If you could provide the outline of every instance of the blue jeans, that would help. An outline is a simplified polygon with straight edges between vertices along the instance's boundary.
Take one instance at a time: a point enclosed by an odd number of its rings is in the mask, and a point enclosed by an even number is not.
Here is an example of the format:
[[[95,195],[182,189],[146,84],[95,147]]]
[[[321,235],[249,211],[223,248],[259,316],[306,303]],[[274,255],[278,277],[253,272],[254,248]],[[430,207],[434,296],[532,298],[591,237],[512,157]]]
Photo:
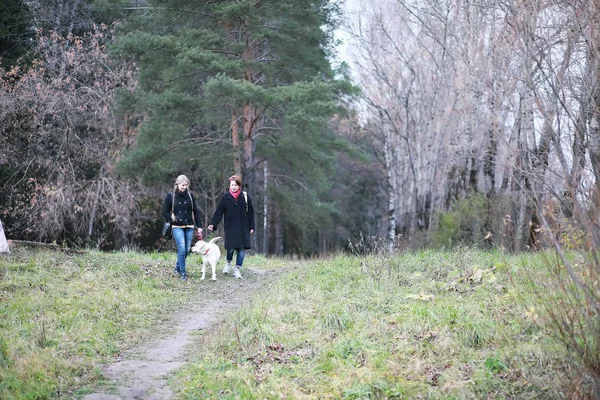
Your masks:
[[[177,247],[177,261],[176,270],[180,273],[182,277],[186,277],[186,258],[190,250],[194,232],[194,228],[178,228],[174,227],[172,231],[173,231],[173,237],[176,243]]]
[[[231,262],[233,259],[233,254],[235,250],[236,252],[236,264],[234,265],[241,267],[243,263],[245,253],[245,249],[243,248],[240,248],[236,249],[226,249],[226,257],[227,261]]]

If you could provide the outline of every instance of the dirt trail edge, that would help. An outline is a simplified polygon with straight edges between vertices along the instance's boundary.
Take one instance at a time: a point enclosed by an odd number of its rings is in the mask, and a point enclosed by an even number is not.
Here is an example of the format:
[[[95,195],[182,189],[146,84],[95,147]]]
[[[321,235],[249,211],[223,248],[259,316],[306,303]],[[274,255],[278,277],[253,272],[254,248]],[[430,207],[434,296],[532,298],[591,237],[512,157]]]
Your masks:
[[[217,282],[205,281],[188,281],[191,290],[198,289],[198,293],[174,320],[167,329],[158,327],[156,336],[139,347],[126,351],[120,361],[102,366],[104,376],[108,380],[105,393],[96,393],[85,395],[81,400],[166,400],[175,397],[168,386],[168,378],[174,371],[187,363],[191,345],[199,330],[206,330],[223,319],[226,313],[249,299],[261,287],[272,280],[278,272],[244,268],[244,279],[240,280],[218,273]]]

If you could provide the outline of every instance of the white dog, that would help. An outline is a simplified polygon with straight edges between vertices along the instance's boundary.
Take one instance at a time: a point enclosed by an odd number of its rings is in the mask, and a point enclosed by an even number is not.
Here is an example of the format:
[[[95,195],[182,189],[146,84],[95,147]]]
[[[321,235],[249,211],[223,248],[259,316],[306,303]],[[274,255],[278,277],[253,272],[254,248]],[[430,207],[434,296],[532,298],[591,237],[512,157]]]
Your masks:
[[[190,250],[195,253],[200,253],[202,257],[202,273],[201,280],[204,280],[205,278],[206,265],[209,264],[212,269],[212,276],[211,280],[216,281],[216,267],[221,255],[220,247],[216,243],[217,241],[222,240],[222,237],[216,237],[207,242],[203,240],[199,240]]]

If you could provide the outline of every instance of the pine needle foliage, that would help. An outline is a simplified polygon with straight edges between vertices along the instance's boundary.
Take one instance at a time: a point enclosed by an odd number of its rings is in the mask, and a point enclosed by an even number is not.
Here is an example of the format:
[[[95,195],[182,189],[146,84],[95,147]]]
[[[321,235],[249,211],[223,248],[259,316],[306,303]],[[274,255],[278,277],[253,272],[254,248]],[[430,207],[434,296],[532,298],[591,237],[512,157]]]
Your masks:
[[[263,204],[268,203],[268,219],[279,218],[278,223],[287,239],[285,252],[314,252],[314,244],[307,244],[317,228],[332,224],[336,204],[329,194],[335,182],[332,178],[338,153],[349,147],[329,126],[333,117],[345,113],[341,100],[357,90],[334,72],[329,62],[334,50],[333,30],[337,26],[340,13],[338,1],[262,1],[232,0],[212,2],[154,0],[134,14],[120,28],[117,42],[111,50],[118,56],[136,63],[140,80],[139,91],[123,99],[123,110],[132,110],[144,116],[135,145],[116,168],[123,175],[141,177],[148,186],[165,184],[178,174],[185,173],[210,205],[221,195],[230,175],[236,173],[241,175],[258,213],[263,213]]]
[[[337,13],[337,4],[327,2],[295,2],[238,0],[211,2],[152,0],[121,27],[119,39],[113,49],[114,53],[136,62],[139,69],[140,89],[129,104],[147,116],[141,127],[136,147],[119,166],[121,173],[140,173],[148,183],[156,183],[182,169],[180,160],[185,160],[190,174],[221,158],[228,159],[230,167],[220,178],[230,175],[236,159],[241,160],[244,174],[249,174],[267,159],[276,161],[271,165],[275,172],[282,169],[272,154],[287,151],[286,141],[293,141],[296,146],[311,143],[310,153],[330,163],[325,155],[333,144],[332,135],[327,134],[327,123],[333,114],[340,111],[336,103],[340,95],[352,89],[346,83],[336,81],[328,60],[332,47],[332,31]],[[318,164],[290,176],[306,181],[312,177],[317,181],[321,178],[314,173],[322,166]],[[233,125],[240,126],[240,141],[252,141],[253,150],[237,148],[232,135]],[[286,157],[304,160],[307,166],[311,165],[304,151],[297,153],[286,153]],[[252,108],[257,121],[252,127],[242,126],[248,120],[247,107]]]

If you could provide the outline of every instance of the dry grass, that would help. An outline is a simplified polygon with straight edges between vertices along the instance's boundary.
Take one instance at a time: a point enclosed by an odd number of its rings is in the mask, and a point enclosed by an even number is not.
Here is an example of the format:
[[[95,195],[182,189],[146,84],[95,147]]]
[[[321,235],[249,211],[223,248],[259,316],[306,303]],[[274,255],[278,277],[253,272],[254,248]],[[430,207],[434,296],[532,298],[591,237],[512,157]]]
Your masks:
[[[548,328],[539,299],[528,287],[532,270],[542,278],[546,272],[540,255],[506,256],[499,253],[475,251],[463,248],[453,251],[426,251],[394,256],[372,251],[352,257],[343,256],[304,263],[237,313],[213,335],[207,335],[198,360],[179,375],[180,398],[204,398],[346,398],[350,399],[381,398],[479,399],[484,398],[565,398],[571,373],[567,356]]]

